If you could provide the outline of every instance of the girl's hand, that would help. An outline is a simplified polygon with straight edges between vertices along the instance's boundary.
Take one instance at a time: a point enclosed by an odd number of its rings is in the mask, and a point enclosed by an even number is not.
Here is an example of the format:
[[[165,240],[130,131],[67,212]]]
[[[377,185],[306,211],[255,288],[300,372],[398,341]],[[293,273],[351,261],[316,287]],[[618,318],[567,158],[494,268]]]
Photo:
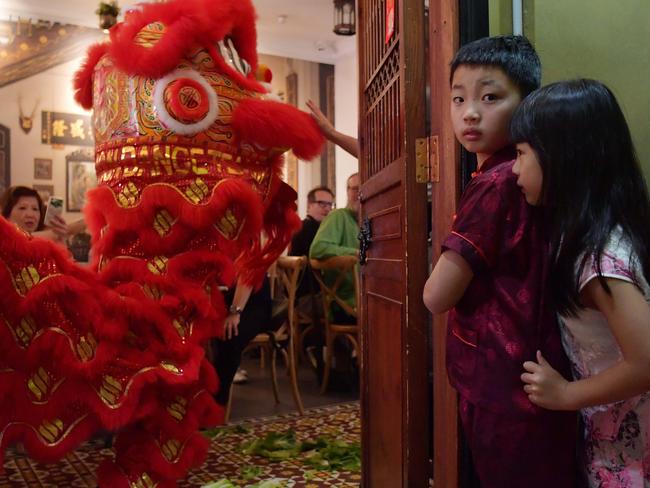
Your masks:
[[[531,361],[524,362],[524,369],[528,372],[521,375],[521,379],[525,383],[524,390],[528,395],[529,400],[536,405],[552,410],[573,410],[568,393],[568,388],[569,382],[566,380],[545,360],[540,351],[537,351],[537,362]]]
[[[229,313],[225,320],[224,325],[224,336],[225,340],[229,340],[234,337],[238,335],[238,328],[240,320],[240,314]]]

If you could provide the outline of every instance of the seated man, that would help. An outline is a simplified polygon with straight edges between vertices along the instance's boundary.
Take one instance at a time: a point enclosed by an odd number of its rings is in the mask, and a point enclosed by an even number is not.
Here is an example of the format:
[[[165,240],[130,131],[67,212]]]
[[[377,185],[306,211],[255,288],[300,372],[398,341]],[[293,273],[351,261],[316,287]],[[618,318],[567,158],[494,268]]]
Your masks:
[[[359,203],[358,199],[359,183],[359,176],[357,172],[347,179],[347,204],[345,208],[334,210],[322,221],[310,248],[310,259],[325,260],[332,257],[349,255],[358,256],[359,243],[358,238],[359,230],[358,219]],[[330,389],[342,391],[358,391],[358,378],[356,362],[353,351],[348,341],[337,341],[334,348],[335,364],[328,383]],[[354,285],[354,278],[351,273],[340,285],[337,295],[352,307],[356,307],[356,295]],[[356,324],[356,317],[351,316],[347,313],[336,303],[332,303],[330,310],[324,312],[330,314],[331,322],[341,324]],[[314,355],[317,365],[317,375],[320,383],[324,366],[322,360],[323,354],[319,351],[320,347],[316,346],[316,351]],[[323,273],[323,280],[327,285],[332,285],[338,276],[338,271],[330,270]]]
[[[307,195],[307,217],[303,220],[301,229],[292,238],[289,255],[296,256],[309,255],[309,249],[314,238],[322,221],[329,214],[333,207],[334,203],[334,194],[327,186],[318,186],[309,191]]]
[[[310,247],[309,257],[313,259],[324,260],[333,256],[352,255],[358,256],[359,243],[358,238],[359,231],[358,218],[359,203],[358,199],[359,183],[359,176],[357,172],[347,179],[347,204],[345,208],[334,210],[323,220]],[[354,308],[356,300],[353,281],[353,277],[349,276],[341,285],[339,289],[339,296]],[[347,315],[342,309],[333,303],[331,313],[334,321],[340,323],[355,323],[356,319]],[[324,281],[329,284],[335,279],[336,273],[329,272],[324,274]]]
[[[334,203],[334,196],[331,190],[324,185],[311,189],[307,195],[307,217],[303,220],[301,229],[293,237],[289,252],[289,256],[309,256],[309,249],[323,219],[329,214],[333,207]],[[305,274],[297,290],[297,298],[303,297],[314,293],[318,291],[317,286],[314,282],[313,277],[310,272]]]

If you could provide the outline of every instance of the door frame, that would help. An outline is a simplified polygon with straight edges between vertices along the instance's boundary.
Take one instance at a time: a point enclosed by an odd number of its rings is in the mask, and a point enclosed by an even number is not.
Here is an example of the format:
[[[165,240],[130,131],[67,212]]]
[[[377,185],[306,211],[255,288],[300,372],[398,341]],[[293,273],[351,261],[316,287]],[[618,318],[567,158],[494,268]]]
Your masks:
[[[442,242],[449,232],[462,190],[466,186],[475,167],[475,156],[463,150],[456,140],[449,115],[450,87],[450,62],[460,46],[479,38],[489,35],[489,0],[439,0],[431,3],[429,14],[429,53],[431,100],[431,137],[435,138],[437,150],[432,166],[438,169],[431,172],[432,206],[432,262],[436,262],[439,256]],[[475,481],[471,474],[473,467],[467,466],[468,454],[459,431],[457,409],[457,393],[449,383],[446,371],[445,351],[447,330],[447,314],[432,317],[433,395],[433,475],[436,486],[445,488],[470,487]]]
[[[459,162],[460,152],[448,114],[450,97],[449,64],[459,45],[459,0],[439,0],[430,3],[429,20],[429,52],[431,107],[431,137],[437,138],[437,153],[439,170],[431,173],[432,223],[432,263],[437,262],[442,241],[449,231],[460,192]],[[459,472],[459,444],[457,410],[457,395],[449,383],[446,371],[445,354],[447,319],[446,315],[433,315],[432,326],[433,392],[433,477],[436,487],[458,488]],[[431,166],[437,166],[434,160]]]

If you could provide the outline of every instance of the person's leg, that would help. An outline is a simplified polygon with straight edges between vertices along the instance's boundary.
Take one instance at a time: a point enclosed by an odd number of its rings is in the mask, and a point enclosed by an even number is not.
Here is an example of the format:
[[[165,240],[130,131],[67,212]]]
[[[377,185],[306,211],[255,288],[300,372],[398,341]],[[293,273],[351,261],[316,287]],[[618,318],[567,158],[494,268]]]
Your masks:
[[[335,339],[332,345],[333,363],[330,373],[329,389],[333,391],[356,392],[359,390],[359,378],[358,359],[353,345],[347,338],[342,335],[338,335]],[[332,306],[332,323],[353,325],[357,324],[357,318],[350,315],[338,307]]]
[[[219,388],[214,399],[223,406],[227,404],[232,381],[241,361],[241,356],[243,351],[249,343],[256,335],[267,327],[271,317],[270,286],[266,278],[259,291],[252,294],[246,306],[242,312],[237,335],[228,340],[217,339],[213,340],[214,364],[219,380]],[[226,296],[226,302],[230,303],[232,296]]]
[[[473,419],[474,407],[470,402],[459,396],[458,403],[458,409],[460,420],[462,426],[461,430],[460,449],[459,454],[460,458],[459,463],[460,463],[459,484],[460,488],[479,488],[481,487],[472,456],[471,445],[470,439],[473,433],[471,429],[464,426],[473,425]]]
[[[546,412],[535,417],[518,418],[512,415],[498,414],[461,402],[460,413],[464,431],[471,450],[474,463],[482,488],[524,487],[529,488],[575,488],[577,484],[576,445],[576,414],[569,412]]]

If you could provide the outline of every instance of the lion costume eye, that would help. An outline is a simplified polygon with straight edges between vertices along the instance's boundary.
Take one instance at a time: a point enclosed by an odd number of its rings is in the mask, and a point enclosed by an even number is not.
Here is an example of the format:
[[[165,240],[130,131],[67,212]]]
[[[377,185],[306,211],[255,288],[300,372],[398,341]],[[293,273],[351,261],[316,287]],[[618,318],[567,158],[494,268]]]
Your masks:
[[[218,115],[218,97],[214,90],[205,78],[195,71],[189,70],[176,70],[156,81],[153,98],[158,117],[165,127],[179,134],[186,135],[193,135],[208,129],[216,119]]]
[[[226,39],[218,42],[217,44],[220,53],[225,62],[232,68],[240,73],[245,77],[252,71],[249,63],[245,59],[240,57],[231,38],[227,37]]]

